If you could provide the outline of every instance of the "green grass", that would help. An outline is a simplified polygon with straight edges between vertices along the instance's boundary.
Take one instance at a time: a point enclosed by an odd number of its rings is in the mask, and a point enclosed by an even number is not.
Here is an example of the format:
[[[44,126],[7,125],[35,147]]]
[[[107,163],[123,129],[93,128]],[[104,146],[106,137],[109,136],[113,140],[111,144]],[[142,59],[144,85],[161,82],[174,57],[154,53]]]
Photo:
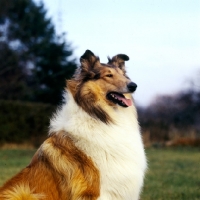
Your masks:
[[[10,178],[26,166],[27,166],[35,152],[35,150],[28,150],[16,149],[18,150],[10,149],[8,150],[4,149],[0,149],[0,186],[8,179]]]
[[[141,198],[143,200],[200,200],[200,148],[167,148],[165,149],[148,149],[147,152],[148,161],[149,165],[149,169],[146,176],[145,183],[143,191]]]
[[[141,200],[200,200],[200,148],[169,148],[157,149],[151,148],[146,150],[148,161],[149,169],[146,176],[143,191],[141,196]],[[0,150],[0,186],[6,180],[15,174],[28,164],[35,151],[36,150]]]

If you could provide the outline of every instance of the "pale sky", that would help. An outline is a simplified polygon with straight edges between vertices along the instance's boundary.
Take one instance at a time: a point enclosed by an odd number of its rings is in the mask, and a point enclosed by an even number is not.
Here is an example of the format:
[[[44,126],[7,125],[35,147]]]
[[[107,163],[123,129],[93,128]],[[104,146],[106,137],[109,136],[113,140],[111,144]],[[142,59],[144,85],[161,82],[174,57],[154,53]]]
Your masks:
[[[113,56],[119,53],[123,53],[128,55],[131,59],[126,64],[129,76],[133,82],[137,83],[138,88],[134,95],[137,104],[142,105],[146,105],[150,103],[157,94],[172,94],[180,90],[187,88],[189,79],[194,77],[200,69],[200,0],[56,0],[43,0],[48,12],[48,16],[52,17],[58,33],[63,32],[67,33],[66,37],[74,49],[74,57],[79,58],[88,48],[100,57],[101,62],[107,62],[107,56]]]

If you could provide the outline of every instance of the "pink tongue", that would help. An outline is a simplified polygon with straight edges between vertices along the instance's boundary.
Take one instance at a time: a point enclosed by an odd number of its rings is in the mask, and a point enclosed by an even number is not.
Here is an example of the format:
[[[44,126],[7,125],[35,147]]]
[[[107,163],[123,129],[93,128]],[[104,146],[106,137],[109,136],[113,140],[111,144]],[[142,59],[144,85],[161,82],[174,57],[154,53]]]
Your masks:
[[[119,100],[124,101],[122,102],[128,106],[132,106],[132,100],[131,99],[127,99],[123,97],[116,95]]]

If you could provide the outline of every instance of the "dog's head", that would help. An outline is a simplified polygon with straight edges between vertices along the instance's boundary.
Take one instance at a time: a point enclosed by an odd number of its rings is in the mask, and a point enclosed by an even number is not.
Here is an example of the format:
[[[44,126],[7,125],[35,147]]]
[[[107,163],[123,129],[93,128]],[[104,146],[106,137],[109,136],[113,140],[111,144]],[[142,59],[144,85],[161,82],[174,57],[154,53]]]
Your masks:
[[[102,64],[97,56],[94,55],[90,50],[86,50],[86,52],[82,55],[80,59],[81,65],[77,71],[72,79],[67,81],[67,86],[74,98],[78,105],[80,106],[88,113],[92,116],[97,118],[106,123],[112,121],[112,120],[106,110],[107,105],[108,106],[117,108],[116,107],[120,106],[125,108],[133,105],[131,94],[136,90],[137,85],[130,80],[126,74],[125,65],[125,61],[129,60],[128,56],[124,54],[118,54],[112,58],[108,58],[108,64]]]

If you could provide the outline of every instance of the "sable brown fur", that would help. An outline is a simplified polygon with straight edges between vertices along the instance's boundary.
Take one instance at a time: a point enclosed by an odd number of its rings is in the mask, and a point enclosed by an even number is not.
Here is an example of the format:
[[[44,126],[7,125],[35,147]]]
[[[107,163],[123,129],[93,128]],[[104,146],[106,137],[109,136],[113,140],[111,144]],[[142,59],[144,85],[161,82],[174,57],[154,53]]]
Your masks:
[[[136,112],[132,102],[131,92],[134,93],[136,87],[126,75],[124,62],[130,58],[124,54],[119,54],[110,59],[107,64],[102,64],[99,59],[88,49],[80,59],[81,65],[73,77],[73,78],[67,81],[67,89],[66,99],[68,102],[62,107],[51,121],[50,132],[49,136],[34,155],[30,164],[19,173],[0,187],[0,200],[84,200],[109,199],[131,199],[133,195],[138,196],[142,182],[142,176],[138,177],[134,170],[135,168],[140,173],[141,169],[145,168],[145,158],[140,138],[136,137],[135,145],[140,148],[143,161],[142,166],[137,166],[140,158],[135,159],[132,153],[137,152],[133,147],[132,143],[127,147],[130,138],[134,143],[132,132],[139,135]],[[114,121],[118,115],[123,122],[125,116],[127,121],[125,129],[119,122]],[[118,154],[116,146],[120,140],[119,146],[124,153]],[[130,107],[124,115],[124,107]],[[119,165],[122,160],[124,165]],[[117,143],[111,143],[112,139]],[[128,133],[124,135],[126,129]],[[116,167],[119,171],[115,171]],[[117,136],[115,141],[115,134]],[[128,169],[128,173],[125,169]]]
[[[33,158],[29,166],[24,169],[18,174],[6,183],[0,190],[0,200],[20,200],[24,199],[29,200],[76,200],[80,199],[91,200],[97,199],[99,195],[99,173],[90,158],[88,158],[85,154],[75,147],[71,139],[61,132],[61,133],[54,134],[46,140],[36,153]]]

